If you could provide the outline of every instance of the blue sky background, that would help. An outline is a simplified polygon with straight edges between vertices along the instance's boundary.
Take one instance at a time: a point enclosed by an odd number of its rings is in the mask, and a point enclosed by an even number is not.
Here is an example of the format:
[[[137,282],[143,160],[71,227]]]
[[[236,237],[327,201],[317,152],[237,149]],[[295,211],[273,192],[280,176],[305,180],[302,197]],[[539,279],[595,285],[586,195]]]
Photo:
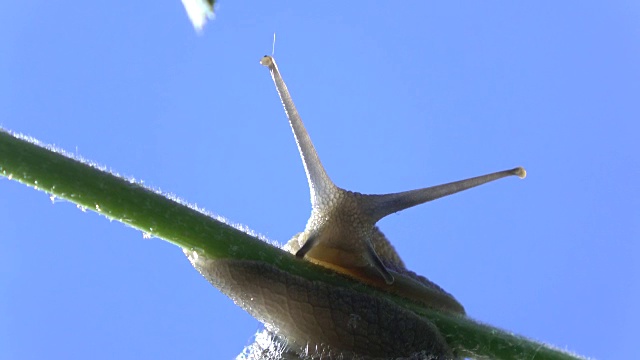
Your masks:
[[[522,165],[529,171],[526,181],[510,178],[388,217],[379,224],[411,269],[428,276],[456,296],[473,318],[598,359],[627,359],[637,356],[640,291],[640,139],[640,6],[637,1],[504,3],[490,2],[325,3],[220,1],[217,19],[198,37],[178,0],[114,2],[44,1],[0,2],[0,125],[56,145],[187,200],[282,242],[303,228],[310,211],[308,189],[294,140],[267,70],[257,62],[272,49],[272,33],[277,32],[276,59],[329,174],[340,187],[367,193],[395,192],[450,181]],[[47,195],[6,179],[0,181],[0,359],[120,359],[233,358],[262,326],[199,276],[178,248],[156,239],[143,239],[142,233],[64,202],[52,203]]]

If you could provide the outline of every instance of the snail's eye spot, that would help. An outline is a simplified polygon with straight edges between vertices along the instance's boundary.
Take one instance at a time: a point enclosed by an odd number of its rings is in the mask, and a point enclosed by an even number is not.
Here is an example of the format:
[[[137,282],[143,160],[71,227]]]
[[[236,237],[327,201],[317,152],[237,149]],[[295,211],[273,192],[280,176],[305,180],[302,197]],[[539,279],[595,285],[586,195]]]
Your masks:
[[[260,64],[267,67],[272,66],[273,62],[273,58],[270,56],[269,55],[265,55],[260,61]]]

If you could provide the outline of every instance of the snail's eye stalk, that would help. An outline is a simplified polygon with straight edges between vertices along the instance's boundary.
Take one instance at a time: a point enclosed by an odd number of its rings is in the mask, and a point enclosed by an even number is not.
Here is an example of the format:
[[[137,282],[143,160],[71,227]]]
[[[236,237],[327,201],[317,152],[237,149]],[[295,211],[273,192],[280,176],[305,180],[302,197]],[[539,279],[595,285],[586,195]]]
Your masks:
[[[294,104],[290,94],[274,60],[272,56],[264,56],[260,62],[264,66],[268,67],[283,105],[295,138],[304,167],[309,185],[312,205],[313,208],[318,207],[322,200],[330,197],[337,191],[336,187],[330,179],[323,166]]]
[[[509,176],[517,176],[522,179],[526,177],[526,173],[525,169],[521,167],[512,169],[488,174],[463,180],[425,188],[403,192],[381,195],[368,195],[368,201],[365,202],[369,208],[367,212],[377,221],[390,214],[443,197],[450,195]]]

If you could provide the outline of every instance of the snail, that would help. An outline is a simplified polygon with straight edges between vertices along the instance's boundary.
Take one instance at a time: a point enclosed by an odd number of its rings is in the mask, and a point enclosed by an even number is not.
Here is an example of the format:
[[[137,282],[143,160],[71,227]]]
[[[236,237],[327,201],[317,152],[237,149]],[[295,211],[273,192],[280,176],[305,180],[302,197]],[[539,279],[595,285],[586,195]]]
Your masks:
[[[305,279],[261,262],[245,260],[207,259],[194,252],[185,251],[191,263],[209,281],[264,324],[269,332],[286,343],[287,351],[308,356],[317,355],[323,358],[350,358],[383,359],[399,357],[449,359],[457,357],[436,327],[430,321],[387,300],[358,290]],[[282,249],[298,258],[306,260],[363,283],[442,311],[465,316],[464,308],[456,299],[433,282],[408,270],[391,244],[375,224],[385,216],[426,202],[509,176],[526,177],[526,171],[520,167],[436,186],[392,194],[368,195],[341,189],[332,182],[325,170],[297,111],[273,57],[265,55],[259,62],[269,69],[292,129],[305,170],[310,190],[312,211],[304,231],[294,236]]]

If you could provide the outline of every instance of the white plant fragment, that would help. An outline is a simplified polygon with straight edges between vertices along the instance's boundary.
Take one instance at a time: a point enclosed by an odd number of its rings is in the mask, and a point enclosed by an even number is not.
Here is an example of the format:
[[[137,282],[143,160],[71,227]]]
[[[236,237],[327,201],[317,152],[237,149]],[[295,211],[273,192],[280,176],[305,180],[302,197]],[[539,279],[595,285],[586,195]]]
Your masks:
[[[202,30],[208,19],[213,19],[214,15],[214,6],[215,0],[182,0],[182,3],[185,8],[188,16],[194,27],[198,32]]]

